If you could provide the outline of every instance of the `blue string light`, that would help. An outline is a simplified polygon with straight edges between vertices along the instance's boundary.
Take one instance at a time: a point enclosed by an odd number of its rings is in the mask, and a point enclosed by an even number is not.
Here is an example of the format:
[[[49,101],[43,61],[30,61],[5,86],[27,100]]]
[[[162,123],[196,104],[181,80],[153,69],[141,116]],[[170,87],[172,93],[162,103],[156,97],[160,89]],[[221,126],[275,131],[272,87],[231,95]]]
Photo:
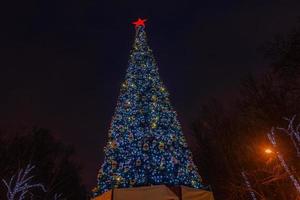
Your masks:
[[[201,178],[192,160],[192,156],[182,132],[177,116],[170,103],[168,92],[160,79],[157,66],[151,50],[148,45],[144,26],[137,26],[135,39],[130,56],[129,63],[125,79],[121,86],[120,94],[109,132],[108,142],[104,150],[105,154],[104,162],[99,171],[98,176],[98,184],[94,193],[97,195],[114,188],[125,188],[150,185],[157,185],[162,184],[175,186],[182,185],[198,188],[202,188]]]

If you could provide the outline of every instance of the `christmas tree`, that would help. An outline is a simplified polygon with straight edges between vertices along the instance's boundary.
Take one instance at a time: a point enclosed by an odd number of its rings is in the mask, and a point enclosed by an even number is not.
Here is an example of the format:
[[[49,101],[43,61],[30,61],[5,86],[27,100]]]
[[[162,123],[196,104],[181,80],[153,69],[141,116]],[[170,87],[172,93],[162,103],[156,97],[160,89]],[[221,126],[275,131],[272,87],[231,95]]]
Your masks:
[[[136,33],[132,51],[130,55],[129,64],[125,79],[121,86],[120,94],[109,132],[108,142],[104,150],[105,154],[104,162],[98,174],[98,184],[94,194],[97,195],[114,188],[125,188],[161,184],[173,186],[183,185],[196,188],[202,188],[201,178],[198,173],[197,169],[192,160],[192,156],[185,139],[176,113],[171,106],[168,93],[159,76],[157,65],[153,56],[152,52],[147,43],[144,20],[139,19],[135,24]]]

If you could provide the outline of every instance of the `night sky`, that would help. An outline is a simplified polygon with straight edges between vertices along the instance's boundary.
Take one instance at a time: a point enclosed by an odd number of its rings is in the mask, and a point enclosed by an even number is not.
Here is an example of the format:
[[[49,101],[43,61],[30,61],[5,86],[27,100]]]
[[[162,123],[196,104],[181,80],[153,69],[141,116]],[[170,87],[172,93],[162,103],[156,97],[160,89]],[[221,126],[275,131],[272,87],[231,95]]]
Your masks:
[[[226,99],[236,92],[240,80],[248,73],[262,73],[267,65],[260,47],[278,34],[286,34],[295,26],[300,15],[300,1],[251,0],[247,1],[224,0],[210,1],[176,1],[162,0],[158,1],[66,0],[17,0],[3,2],[0,9],[0,56],[0,128],[16,129],[33,125],[50,129],[56,137],[67,143],[75,146],[78,160],[83,166],[83,178],[88,187],[95,185],[97,172],[103,158],[103,150],[110,122],[116,103],[120,85],[124,77],[134,36],[134,27],[130,23],[139,17],[148,19],[146,27],[148,40],[158,64],[161,76],[171,95],[171,101],[178,113],[186,134],[190,133],[189,126],[196,115],[199,106],[213,96]]]

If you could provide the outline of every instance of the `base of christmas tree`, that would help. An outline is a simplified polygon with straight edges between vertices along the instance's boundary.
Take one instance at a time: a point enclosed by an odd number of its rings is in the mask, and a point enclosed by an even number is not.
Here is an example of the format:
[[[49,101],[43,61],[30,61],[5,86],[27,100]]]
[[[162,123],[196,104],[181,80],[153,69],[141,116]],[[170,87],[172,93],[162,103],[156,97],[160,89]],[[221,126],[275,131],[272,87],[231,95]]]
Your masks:
[[[103,194],[92,199],[93,200],[214,200],[213,193],[205,190],[192,188],[184,186],[172,187],[167,186],[163,185],[156,185],[154,186],[149,186],[129,188],[118,188],[108,191]]]

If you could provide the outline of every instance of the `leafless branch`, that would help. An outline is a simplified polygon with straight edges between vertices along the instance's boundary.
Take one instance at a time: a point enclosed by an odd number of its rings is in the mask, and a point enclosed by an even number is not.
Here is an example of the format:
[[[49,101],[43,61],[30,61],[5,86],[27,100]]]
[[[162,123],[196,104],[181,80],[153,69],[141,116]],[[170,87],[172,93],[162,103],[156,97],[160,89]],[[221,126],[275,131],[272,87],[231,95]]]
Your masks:
[[[17,172],[17,177],[15,180],[16,175],[13,175],[10,179],[10,180],[8,184],[7,181],[3,179],[2,180],[5,185],[7,189],[7,195],[6,195],[8,200],[23,200],[28,192],[33,188],[41,188],[45,193],[46,191],[46,190],[44,186],[42,184],[38,183],[34,184],[35,183],[30,183],[34,177],[33,175],[30,176],[31,173],[35,166],[30,166],[32,165],[28,164],[25,169],[20,169],[18,173]]]

